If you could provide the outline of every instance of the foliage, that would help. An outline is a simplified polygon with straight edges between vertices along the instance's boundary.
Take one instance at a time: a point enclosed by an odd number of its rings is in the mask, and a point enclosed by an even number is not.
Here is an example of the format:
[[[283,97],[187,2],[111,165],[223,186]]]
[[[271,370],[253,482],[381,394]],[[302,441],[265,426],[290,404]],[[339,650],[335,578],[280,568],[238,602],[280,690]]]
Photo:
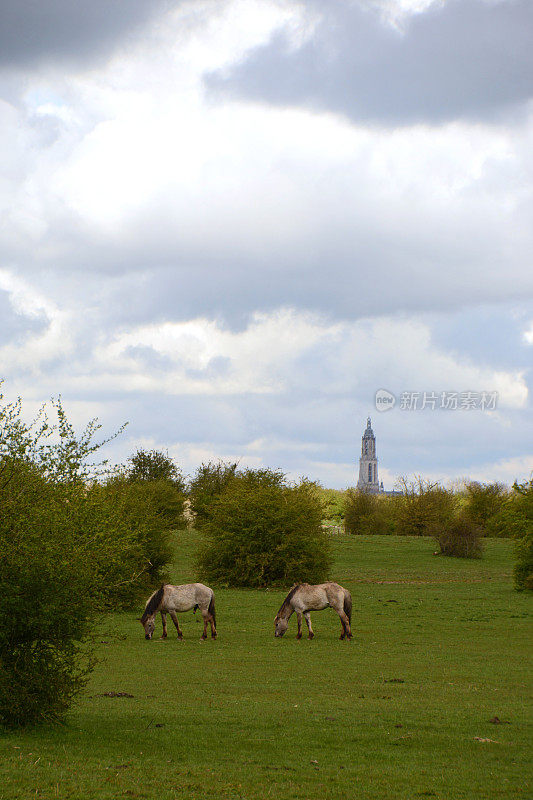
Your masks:
[[[481,528],[473,523],[469,517],[463,513],[456,515],[449,519],[431,525],[428,532],[434,537],[439,545],[441,555],[450,556],[464,558],[480,558],[483,550],[481,538]]]
[[[195,527],[200,530],[204,528],[211,519],[211,508],[218,497],[233,479],[237,469],[237,463],[232,464],[220,461],[216,462],[202,463],[196,472],[189,485],[189,497],[191,505],[191,511],[195,516]]]
[[[33,465],[3,457],[0,461],[2,477],[0,529],[0,708],[0,719],[5,725],[16,726],[56,717],[66,710],[73,696],[82,686],[91,665],[84,652],[84,643],[89,632],[93,608],[92,596],[95,588],[92,552],[87,539],[78,539],[78,532],[71,524],[70,493],[46,480]]]
[[[322,509],[313,486],[304,481],[294,486],[288,486],[281,473],[268,470],[247,470],[233,475],[231,480],[210,507],[210,519],[204,526],[206,537],[198,558],[198,570],[202,578],[214,584],[239,587],[284,586],[303,581],[315,583],[325,580],[330,568],[329,541],[321,526]]]
[[[167,482],[172,484],[183,494],[185,490],[185,480],[180,470],[168,454],[158,450],[153,450],[149,451],[139,448],[128,460],[128,466],[126,470],[126,476],[129,481],[158,482]]]
[[[520,590],[526,589],[533,590],[533,477],[528,481],[520,484],[516,482],[513,486],[514,496],[514,502],[509,508],[510,527],[516,540],[517,560],[514,571],[515,587]]]
[[[86,482],[95,472],[102,475],[102,465],[88,463],[98,448],[91,439],[99,426],[93,420],[78,439],[59,401],[52,404],[59,421],[50,425],[44,407],[30,425],[23,420],[21,400],[0,406],[0,605],[0,721],[12,727],[60,717],[83,684],[93,664],[87,645],[93,619],[98,609],[131,603],[162,577],[164,565],[169,558],[168,527],[148,496],[121,481]]]
[[[318,496],[322,505],[322,514],[323,520],[340,525],[344,522],[346,499],[346,492],[338,490],[324,488],[317,485]]]
[[[463,510],[466,518],[481,529],[483,535],[502,535],[499,525],[499,515],[507,500],[508,492],[504,485],[496,482],[487,484],[483,484],[474,481],[466,484]]]
[[[167,578],[166,568],[172,556],[170,541],[171,530],[167,520],[159,511],[154,502],[150,486],[130,483],[119,474],[101,483],[94,483],[86,492],[85,502],[78,506],[78,530],[92,530],[95,566],[97,570],[99,591],[98,600],[99,607],[110,608],[130,607]]]
[[[347,533],[359,535],[366,534],[386,534],[391,533],[393,524],[391,503],[389,498],[364,492],[354,489],[350,489],[346,491],[345,510],[345,528]]]
[[[457,508],[457,498],[452,492],[445,489],[439,484],[426,481],[419,477],[415,480],[410,482],[402,477],[399,482],[403,494],[393,498],[395,525],[395,533],[402,535],[430,535],[430,529],[435,525],[445,526],[453,517]]]

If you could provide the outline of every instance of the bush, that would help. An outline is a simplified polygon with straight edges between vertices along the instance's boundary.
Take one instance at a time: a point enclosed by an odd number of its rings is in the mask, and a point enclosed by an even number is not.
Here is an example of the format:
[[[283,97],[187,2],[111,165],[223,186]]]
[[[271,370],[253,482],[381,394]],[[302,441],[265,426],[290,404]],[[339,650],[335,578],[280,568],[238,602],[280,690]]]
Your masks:
[[[431,525],[429,531],[434,537],[439,545],[441,555],[450,556],[464,558],[480,558],[482,554],[481,528],[475,524],[463,514],[461,514],[437,524]]]
[[[195,516],[194,526],[201,531],[211,519],[211,508],[221,493],[225,490],[236,474],[237,464],[231,464],[220,461],[214,462],[204,463],[199,467],[190,483],[189,490],[190,510]]]
[[[514,500],[509,510],[509,520],[517,545],[517,561],[514,571],[515,587],[519,590],[533,590],[533,478],[521,484],[515,482],[513,486]]]
[[[94,557],[99,581],[99,607],[120,608],[130,607],[147,594],[156,586],[168,580],[167,567],[172,558],[171,539],[171,529],[168,519],[161,513],[154,499],[152,486],[129,482],[119,475],[107,479],[104,483],[94,483],[86,493],[85,502],[78,507],[77,530],[92,532],[95,552]]]
[[[0,460],[2,476],[0,531],[0,683],[0,722],[11,727],[56,718],[67,709],[73,696],[83,685],[91,667],[85,648],[94,610],[95,574],[91,548],[71,524],[71,504],[68,496],[48,482],[30,465],[5,459]]]
[[[234,476],[210,508],[209,520],[204,527],[206,539],[200,551],[197,565],[200,577],[213,584],[237,587],[287,586],[299,582],[317,583],[326,580],[330,566],[329,541],[321,526],[321,506],[313,486],[304,481],[296,486],[288,486],[281,473],[268,470],[249,470]]]
[[[147,496],[123,481],[111,480],[102,485],[96,482],[88,483],[91,474],[98,474],[98,467],[86,461],[99,448],[91,440],[98,426],[93,420],[78,439],[59,401],[54,402],[58,423],[51,426],[43,410],[30,425],[22,421],[20,400],[0,407],[0,661],[0,722],[12,727],[60,717],[84,683],[94,663],[87,646],[95,614],[103,608],[131,603],[162,579],[165,562],[169,560],[168,527]]]
[[[345,512],[345,528],[347,533],[358,535],[381,534],[390,534],[393,530],[393,522],[391,514],[391,505],[388,498],[352,489],[346,491]]]
[[[400,480],[403,495],[393,498],[393,503],[395,519],[395,532],[400,535],[431,535],[431,529],[435,526],[444,526],[452,520],[457,510],[457,498],[452,492],[445,489],[437,483],[432,483],[419,478],[409,483],[405,478]]]
[[[501,535],[499,523],[499,515],[507,499],[508,492],[505,486],[499,483],[481,484],[477,482],[471,482],[465,485],[465,493],[463,509],[465,515],[472,523],[480,528],[483,535],[489,536],[494,535]]]

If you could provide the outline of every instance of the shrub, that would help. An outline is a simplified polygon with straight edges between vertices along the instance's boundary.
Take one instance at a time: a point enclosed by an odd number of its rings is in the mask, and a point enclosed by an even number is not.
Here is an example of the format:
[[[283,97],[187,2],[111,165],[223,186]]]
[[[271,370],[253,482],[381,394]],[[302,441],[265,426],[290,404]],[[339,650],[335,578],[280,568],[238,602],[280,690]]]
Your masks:
[[[85,501],[78,509],[77,528],[82,531],[91,531],[95,548],[95,565],[99,578],[99,605],[108,608],[130,607],[155,587],[168,579],[166,568],[172,559],[171,538],[171,528],[165,515],[161,514],[154,499],[151,485],[131,483],[119,475],[107,479],[103,484],[96,483],[87,491]]]
[[[86,539],[80,540],[71,523],[71,498],[40,475],[39,471],[30,465],[0,458],[3,482],[0,497],[2,512],[0,519],[0,706],[0,721],[11,727],[56,718],[67,709],[73,696],[83,685],[91,667],[85,648],[94,610],[95,574],[91,548]]]
[[[481,529],[483,535],[501,535],[502,532],[499,525],[499,515],[507,499],[508,492],[505,486],[499,483],[482,484],[478,482],[471,482],[465,485],[465,494],[463,508],[465,516]]]
[[[128,460],[128,465],[126,469],[126,477],[129,481],[158,482],[165,482],[173,484],[183,494],[185,490],[185,480],[182,475],[181,471],[168,454],[158,450],[146,451],[140,447]]]
[[[264,470],[248,471],[235,475],[210,508],[210,519],[204,526],[206,537],[198,558],[198,570],[201,577],[214,584],[238,587],[261,587],[287,585],[298,582],[318,583],[326,580],[330,566],[329,541],[321,526],[321,505],[312,486],[304,481],[295,486],[288,486],[281,473]]]
[[[342,525],[344,521],[346,502],[346,492],[332,489],[326,489],[317,485],[318,496],[322,505],[322,514],[323,520],[334,523],[337,525]]]
[[[0,656],[0,722],[12,727],[56,718],[63,713],[86,680],[93,663],[87,644],[94,616],[102,608],[131,602],[162,578],[164,563],[170,557],[166,537],[168,528],[148,498],[129,484],[126,490],[119,482],[86,484],[88,479],[99,467],[86,462],[99,447],[91,441],[98,426],[93,420],[78,439],[59,401],[54,402],[58,423],[51,426],[44,411],[29,425],[21,417],[21,401],[10,404],[0,405]]]
[[[392,532],[393,521],[391,515],[391,508],[388,498],[352,489],[346,491],[345,512],[345,528],[347,533],[359,535],[380,534],[388,534]]]
[[[428,532],[433,535],[439,545],[441,555],[465,558],[480,558],[482,554],[481,527],[476,526],[465,514],[461,514],[431,525]]]
[[[431,529],[435,526],[443,526],[452,520],[457,509],[457,499],[453,493],[445,489],[437,483],[432,483],[419,478],[409,483],[406,479],[399,480],[403,494],[395,498],[393,503],[395,518],[395,532],[400,535],[431,535]]]
[[[237,469],[237,463],[231,464],[220,461],[216,462],[203,463],[197,470],[195,475],[191,481],[189,488],[190,510],[195,516],[195,527],[200,530],[204,528],[211,519],[211,508],[219,496],[227,487],[234,477]]]
[[[514,500],[509,515],[513,534],[516,540],[517,560],[514,571],[515,587],[519,590],[533,590],[533,478],[528,481],[520,484],[516,482],[513,486]]]

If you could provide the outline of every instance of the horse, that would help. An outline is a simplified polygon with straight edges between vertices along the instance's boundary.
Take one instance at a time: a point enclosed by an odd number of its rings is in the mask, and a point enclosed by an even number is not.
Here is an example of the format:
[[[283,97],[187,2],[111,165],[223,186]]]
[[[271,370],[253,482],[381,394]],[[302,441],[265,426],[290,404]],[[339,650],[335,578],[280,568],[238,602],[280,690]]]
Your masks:
[[[340,639],[352,639],[351,626],[352,598],[349,591],[338,584],[333,582],[327,582],[322,584],[312,585],[306,583],[294,585],[287,595],[275,618],[275,637],[282,637],[288,628],[288,623],[292,614],[296,611],[298,626],[297,639],[302,638],[302,616],[306,619],[310,640],[314,635],[311,624],[310,611],[321,610],[330,606],[338,613],[342,626],[342,631]]]
[[[146,641],[151,639],[155,628],[155,618],[158,611],[160,612],[163,626],[162,638],[167,638],[166,614],[169,613],[177,630],[178,638],[182,639],[183,635],[178,622],[177,612],[184,612],[193,609],[193,613],[199,608],[202,614],[204,625],[202,639],[207,639],[207,624],[210,623],[212,639],[216,639],[217,634],[216,627],[214,594],[212,589],[200,583],[195,583],[176,586],[165,584],[152,594],[146,604],[145,609],[140,621],[144,628]]]

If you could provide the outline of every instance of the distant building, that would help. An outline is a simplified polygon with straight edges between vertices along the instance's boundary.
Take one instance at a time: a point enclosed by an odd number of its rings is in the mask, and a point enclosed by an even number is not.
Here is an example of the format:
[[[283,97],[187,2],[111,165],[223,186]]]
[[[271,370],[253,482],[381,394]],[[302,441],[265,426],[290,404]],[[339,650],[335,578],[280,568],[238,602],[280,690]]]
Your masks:
[[[366,429],[363,434],[362,439],[361,455],[359,463],[359,476],[357,485],[357,489],[373,494],[377,494],[384,491],[382,482],[380,485],[378,478],[378,461],[376,453],[376,442],[374,433],[371,426],[371,420],[368,416]]]
[[[396,490],[386,491],[383,485],[383,481],[379,482],[378,475],[378,461],[376,451],[376,441],[374,433],[371,426],[371,420],[369,416],[367,419],[367,426],[363,434],[362,439],[361,455],[359,462],[359,476],[356,489],[373,494],[383,494],[387,496],[398,496],[402,495],[402,491]]]

